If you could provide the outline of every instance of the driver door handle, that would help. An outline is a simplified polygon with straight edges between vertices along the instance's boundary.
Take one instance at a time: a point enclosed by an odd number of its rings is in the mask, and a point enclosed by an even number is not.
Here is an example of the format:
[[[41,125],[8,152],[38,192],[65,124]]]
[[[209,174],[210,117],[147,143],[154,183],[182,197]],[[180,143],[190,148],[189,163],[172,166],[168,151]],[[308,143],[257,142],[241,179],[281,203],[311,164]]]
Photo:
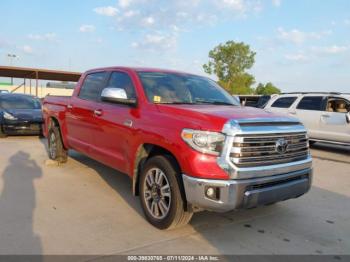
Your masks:
[[[322,116],[327,118],[331,116],[330,115],[326,113],[323,113]]]
[[[128,119],[123,122],[124,126],[131,127],[132,127],[133,123],[133,121],[129,119]]]
[[[67,109],[72,109],[74,107],[70,104],[68,104],[67,107]]]
[[[102,112],[103,114],[102,110],[96,109],[97,110],[93,110],[95,111],[93,112],[95,116],[102,116]]]

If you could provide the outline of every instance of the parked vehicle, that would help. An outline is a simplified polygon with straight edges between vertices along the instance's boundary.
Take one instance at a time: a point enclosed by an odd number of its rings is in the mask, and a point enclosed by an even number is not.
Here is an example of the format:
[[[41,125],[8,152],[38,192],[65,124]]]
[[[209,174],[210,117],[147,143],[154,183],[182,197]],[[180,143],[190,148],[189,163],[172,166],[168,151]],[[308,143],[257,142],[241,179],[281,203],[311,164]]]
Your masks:
[[[7,90],[0,89],[0,94],[7,94],[10,92]]]
[[[301,196],[308,191],[311,185],[312,161],[309,151],[306,130],[297,119],[271,114],[259,109],[242,107],[225,91],[213,81],[207,78],[186,73],[164,70],[114,67],[92,70],[84,73],[78,83],[72,97],[45,97],[43,104],[45,126],[44,133],[48,140],[50,158],[62,162],[67,162],[67,150],[73,149],[129,175],[132,179],[132,189],[135,195],[139,195],[146,218],[152,224],[162,230],[181,226],[189,222],[193,213],[202,209],[220,212],[236,209],[251,208]]]
[[[43,121],[41,107],[41,103],[39,99],[35,97],[27,95],[19,94],[0,94],[0,137],[5,137],[8,135],[38,135],[42,134],[42,128],[41,128]]]
[[[304,124],[308,131],[311,142],[325,142],[329,143],[350,145],[350,94],[334,93],[290,93],[273,97],[269,102],[265,108],[269,111],[283,113],[297,117]]]
[[[272,96],[270,95],[239,95],[241,103],[243,106],[247,106],[259,108],[264,108]]]

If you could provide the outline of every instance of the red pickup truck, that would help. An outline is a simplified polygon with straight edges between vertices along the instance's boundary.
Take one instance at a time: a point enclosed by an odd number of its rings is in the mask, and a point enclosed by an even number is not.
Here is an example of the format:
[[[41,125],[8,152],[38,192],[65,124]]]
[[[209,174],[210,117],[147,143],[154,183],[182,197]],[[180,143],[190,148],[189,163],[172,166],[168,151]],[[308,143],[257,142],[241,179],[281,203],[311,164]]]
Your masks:
[[[140,196],[141,204],[148,222],[161,229],[168,229],[187,224],[195,211],[206,210],[221,212],[265,205],[301,196],[310,189],[312,177],[312,160],[310,154],[307,133],[302,124],[296,119],[263,111],[255,108],[242,107],[225,91],[213,81],[205,77],[174,71],[143,68],[111,67],[92,70],[84,73],[79,81],[72,97],[46,97],[43,102],[44,133],[48,140],[50,158],[62,162],[67,162],[67,151],[72,149],[80,152],[131,177],[133,194]]]

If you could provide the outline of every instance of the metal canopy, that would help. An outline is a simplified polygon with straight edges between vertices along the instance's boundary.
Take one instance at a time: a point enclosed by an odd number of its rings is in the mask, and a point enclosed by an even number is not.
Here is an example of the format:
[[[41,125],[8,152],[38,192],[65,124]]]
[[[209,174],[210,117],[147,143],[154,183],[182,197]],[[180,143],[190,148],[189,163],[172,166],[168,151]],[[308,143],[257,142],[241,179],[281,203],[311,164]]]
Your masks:
[[[7,77],[16,78],[29,79],[44,80],[65,81],[78,82],[79,79],[82,73],[76,72],[63,71],[51,70],[42,69],[28,68],[14,67],[4,66],[0,66],[0,77]]]

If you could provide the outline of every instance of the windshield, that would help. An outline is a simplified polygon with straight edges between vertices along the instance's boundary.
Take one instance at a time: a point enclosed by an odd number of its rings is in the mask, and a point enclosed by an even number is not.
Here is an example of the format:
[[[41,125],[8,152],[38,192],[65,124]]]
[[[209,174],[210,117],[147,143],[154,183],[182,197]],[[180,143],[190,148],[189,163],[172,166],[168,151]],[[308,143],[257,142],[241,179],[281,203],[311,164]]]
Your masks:
[[[143,72],[142,72],[138,73],[149,101],[158,104],[207,104],[230,105],[238,105],[238,103],[224,90],[213,81],[207,78],[198,76],[184,74],[174,73]]]
[[[0,99],[0,108],[7,110],[16,109],[41,109],[41,105],[40,100],[32,97],[21,96],[11,95],[7,95],[5,96],[1,96]]]

